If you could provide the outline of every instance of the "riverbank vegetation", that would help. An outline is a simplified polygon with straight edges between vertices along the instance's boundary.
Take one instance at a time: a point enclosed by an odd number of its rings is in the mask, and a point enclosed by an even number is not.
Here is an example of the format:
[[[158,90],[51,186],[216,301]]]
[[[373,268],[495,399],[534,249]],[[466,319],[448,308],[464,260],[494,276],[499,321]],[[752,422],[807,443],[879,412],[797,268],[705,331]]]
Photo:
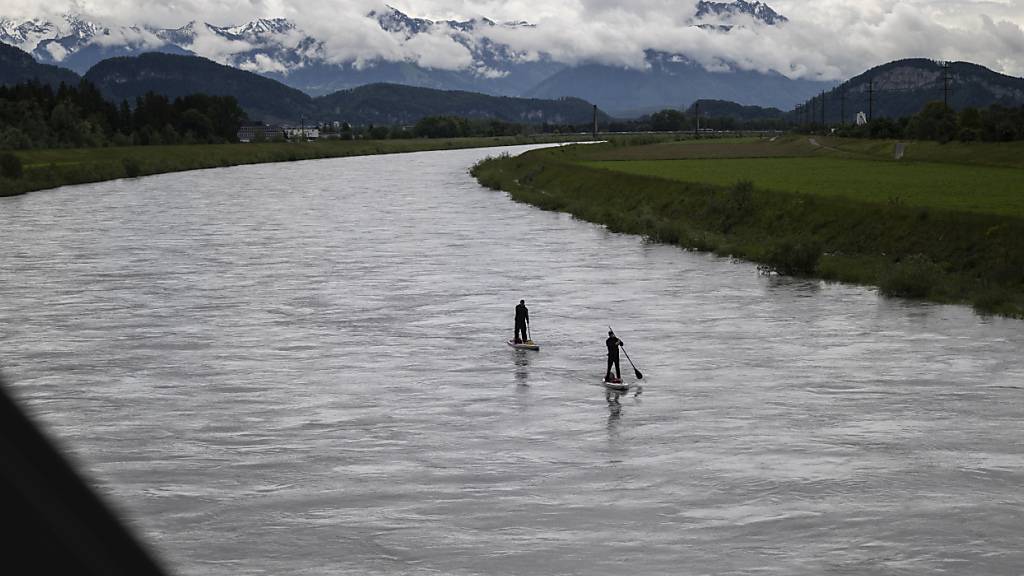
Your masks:
[[[652,240],[758,261],[764,271],[878,286],[883,294],[971,304],[981,312],[1024,317],[1024,191],[1020,187],[1024,159],[1002,148],[1019,144],[948,144],[961,150],[940,150],[930,144],[907,143],[904,160],[893,160],[893,145],[843,139],[788,136],[771,140],[695,141],[629,146],[606,144],[533,151],[520,157],[489,159],[472,170],[483,185],[508,191],[515,199],[547,209],[568,212],[582,219],[602,224],[614,231],[644,235]]]
[[[1024,107],[1010,107],[995,105],[985,108],[967,108],[957,111],[940,102],[930,102],[916,115],[896,119],[876,118],[865,124],[835,127],[834,133],[838,136],[857,138],[886,139],[906,139],[944,143],[952,141],[967,142],[1008,142],[1024,140]],[[821,131],[822,126],[812,125],[803,127],[810,131]]]
[[[131,105],[124,100],[119,106],[105,99],[93,84],[83,80],[78,86],[60,85],[55,89],[48,85],[34,82],[10,86],[0,86],[0,150],[48,148],[71,148],[140,145],[217,143],[236,142],[238,130],[247,117],[234,98],[199,94],[172,99],[151,92],[139,98]]]
[[[287,142],[161,146],[138,146],[91,148],[25,150],[0,152],[0,197],[62,186],[180,171],[272,162],[280,162],[365,155],[514,145],[565,141],[569,137],[538,135],[514,137],[389,140],[337,140],[305,143]]]
[[[353,126],[343,123],[320,124],[327,136],[321,142],[260,142],[236,145],[239,128],[249,120],[234,98],[196,94],[171,99],[153,92],[118,106],[105,98],[92,83],[83,80],[76,86],[61,84],[56,88],[37,82],[0,87],[0,197],[53,187],[169,172],[247,164],[373,154],[563,141],[580,138],[573,126],[530,126],[490,120],[469,120],[452,117],[427,117],[412,126]]]

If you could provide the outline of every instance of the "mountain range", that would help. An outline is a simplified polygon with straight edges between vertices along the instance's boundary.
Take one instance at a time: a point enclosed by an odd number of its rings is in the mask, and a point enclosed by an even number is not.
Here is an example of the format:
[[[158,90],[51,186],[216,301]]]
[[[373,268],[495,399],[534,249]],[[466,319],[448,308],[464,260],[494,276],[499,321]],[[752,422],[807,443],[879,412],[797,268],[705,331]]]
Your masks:
[[[790,110],[798,122],[809,108],[818,120],[823,104],[828,122],[852,121],[858,111],[871,111],[877,118],[914,115],[926,103],[947,96],[952,107],[1024,104],[1024,81],[966,62],[951,63],[945,72],[941,63],[923,59],[901,60],[873,68],[841,84],[793,80],[779,74],[744,71],[712,72],[685,56],[647,50],[645,70],[596,63],[562,64],[543,54],[527,55],[492,41],[481,32],[499,27],[506,31],[531,28],[528,22],[497,23],[488,19],[435,21],[411,17],[393,8],[366,15],[385,33],[410,40],[422,34],[445,34],[473,52],[473,66],[463,70],[432,69],[411,61],[331,62],[322,43],[283,19],[261,19],[231,28],[193,22],[175,30],[134,27],[109,28],[70,15],[59,25],[38,19],[18,23],[0,17],[0,85],[36,78],[51,85],[77,81],[76,73],[52,63],[75,67],[113,100],[132,100],[149,89],[172,96],[198,91],[236,97],[252,118],[275,122],[295,122],[302,117],[358,123],[407,123],[425,115],[449,114],[480,118],[490,115],[509,122],[586,123],[591,117],[590,101],[617,118],[634,117],[666,108],[681,109],[698,100],[717,100]],[[713,2],[701,0],[690,23],[710,34],[725,34],[739,26],[789,26],[788,19],[761,2]],[[211,37],[245,47],[216,62],[193,55]],[[3,42],[31,49],[31,56]]]
[[[304,117],[316,122],[337,120],[358,124],[410,124],[425,116],[452,115],[473,118],[493,118],[516,123],[586,124],[592,117],[592,105],[582,99],[567,97],[555,99],[500,97],[465,91],[449,91],[387,83],[374,83],[314,98],[275,80],[193,56],[150,53],[134,57],[109,58],[92,67],[84,76],[113,101],[130,100],[151,91],[174,97],[196,92],[234,96],[253,119],[293,124]],[[876,117],[896,118],[914,115],[927,103],[948,96],[950,107],[1024,106],[1024,81],[966,62],[943,63],[925,59],[910,59],[891,62],[871,69],[806,102],[785,116],[799,122],[819,121],[824,97],[825,118],[829,124],[852,123],[858,111],[870,112]],[[0,85],[20,83],[32,79],[53,85],[77,82],[80,77],[72,71],[36,62],[30,55],[14,47],[0,44]],[[742,120],[777,119],[782,112],[773,108],[740,105],[733,101],[701,99],[701,115]],[[638,101],[645,97],[638,77],[634,77]]]
[[[508,34],[534,27],[528,22],[497,22],[484,18],[465,20],[434,20],[412,17],[391,6],[366,14],[385,33],[403,44],[438,35],[458,44],[470,55],[471,63],[458,69],[448,69],[409,58],[336,61],[329,53],[329,44],[304,32],[289,20],[278,18],[259,19],[237,26],[221,26],[193,21],[179,28],[167,29],[139,26],[108,26],[71,14],[57,22],[41,19],[18,21],[0,18],[0,41],[28,51],[41,63],[59,65],[83,74],[102,60],[117,56],[133,56],[148,52],[203,56],[225,65],[263,75],[314,96],[373,83],[393,83],[441,89],[471,91],[494,95],[545,98],[576,97],[586,99],[621,117],[668,107],[680,107],[700,98],[733,100],[741,103],[789,108],[823,90],[833,88],[834,83],[790,79],[780,74],[745,71],[738,66],[711,72],[684,55],[647,50],[643,70],[590,62],[567,65],[547,54],[526,52],[490,39],[496,29]],[[788,20],[763,2],[701,0],[688,24],[705,30],[706,34],[727,34],[736,26],[786,26]],[[233,46],[228,53],[217,53],[212,46]]]
[[[32,80],[55,86],[61,83],[72,84],[77,82],[79,78],[77,74],[67,69],[52,65],[40,64],[29,54],[15,47],[0,43],[0,85],[9,85],[22,83]]]
[[[269,78],[213,62],[200,57],[157,53],[148,53],[133,57],[115,57],[102,61],[91,68],[84,77],[101,91],[105,97],[116,103],[126,100],[131,102],[150,91],[174,98],[196,93],[233,96],[252,119],[273,123],[296,124],[300,122],[342,121],[360,125],[410,125],[427,116],[457,116],[472,119],[495,119],[506,122],[526,124],[585,125],[593,121],[593,104],[574,98],[548,100],[495,96],[463,91],[450,91],[394,84],[376,83],[314,97]],[[54,66],[36,63],[30,55],[16,48],[0,44],[0,85],[20,83],[32,79],[55,86],[64,83],[76,83],[82,78],[73,72]],[[609,116],[598,111],[598,120],[607,121]]]
[[[995,105],[1013,107],[1024,106],[1024,79],[1001,74],[979,65],[966,62],[942,62],[919,58],[898,60],[874,68],[854,77],[802,106],[795,115],[798,119],[809,107],[817,122],[821,115],[823,101],[826,123],[854,123],[858,111],[875,117],[898,118],[911,116],[919,112],[926,102],[947,100],[950,107],[958,111],[968,107],[983,108]]]
[[[636,117],[663,109],[685,107],[699,99],[726,100],[742,104],[791,109],[801,99],[819,93],[835,84],[803,80],[791,80],[777,73],[762,73],[738,70],[727,74],[712,72],[685,58],[649,51],[647,55],[648,70],[640,70],[597,64],[592,64],[563,69],[524,94],[529,97],[544,98],[571,96],[586,98],[594,93],[604,95],[593,100],[603,108],[620,117]],[[615,90],[606,90],[608,85],[615,86]]]

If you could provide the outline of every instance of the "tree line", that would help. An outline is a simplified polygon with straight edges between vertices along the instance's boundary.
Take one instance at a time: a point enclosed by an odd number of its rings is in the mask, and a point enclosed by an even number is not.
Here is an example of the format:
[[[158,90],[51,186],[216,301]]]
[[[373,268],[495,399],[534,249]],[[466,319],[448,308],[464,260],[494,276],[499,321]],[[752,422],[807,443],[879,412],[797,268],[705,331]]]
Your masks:
[[[858,138],[907,139],[943,142],[957,141],[966,142],[1006,142],[1024,140],[1024,107],[1010,107],[999,105],[979,109],[970,107],[957,111],[940,102],[930,102],[916,115],[898,119],[876,118],[863,125],[836,127],[835,135]],[[811,132],[821,126],[809,126]]]
[[[9,86],[0,86],[0,149],[58,148],[235,142],[239,128],[248,118],[234,97],[197,94],[172,99],[151,92],[137,98],[132,106],[124,100],[118,106],[107,100],[91,82],[83,80],[76,86],[61,84],[56,88],[35,81]]]
[[[353,125],[347,122],[340,123],[336,126],[332,123],[323,123],[317,126],[324,137],[346,140],[370,139],[374,140],[424,138],[496,137],[525,135],[541,132],[555,131],[544,127],[538,127],[492,119],[468,119],[456,116],[429,116],[421,119],[413,126],[393,125],[377,125],[371,124],[364,126]]]
[[[413,137],[446,138],[462,136],[501,136],[540,133],[591,133],[594,124],[556,124],[546,123],[536,126],[510,123],[493,120],[469,120],[457,117],[440,116],[423,118],[412,129],[390,137]],[[666,109],[637,119],[615,119],[599,123],[599,131],[610,133],[649,132],[678,132],[693,131],[696,127],[696,115],[672,109]],[[732,116],[707,116],[701,115],[699,128],[720,131],[755,131],[784,130],[792,126],[785,118],[739,118]],[[371,129],[384,134],[384,128]]]

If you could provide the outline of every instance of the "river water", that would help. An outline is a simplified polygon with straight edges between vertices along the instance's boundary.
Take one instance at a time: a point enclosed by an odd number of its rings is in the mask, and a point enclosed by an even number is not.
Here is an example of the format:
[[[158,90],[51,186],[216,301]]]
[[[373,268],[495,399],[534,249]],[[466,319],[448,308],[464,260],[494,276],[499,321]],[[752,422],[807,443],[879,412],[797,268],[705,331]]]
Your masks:
[[[505,575],[604,574],[1022,574],[1024,566],[1024,322],[976,317],[969,309],[883,299],[867,288],[759,276],[753,265],[657,245],[515,202],[477,185],[466,169],[494,149],[366,157],[208,170],[65,188],[0,201],[0,361],[13,390],[174,573],[186,575],[396,574]],[[644,376],[642,394],[609,402],[602,386],[605,332],[611,323]],[[522,297],[530,308],[539,354],[509,349],[514,304]]]

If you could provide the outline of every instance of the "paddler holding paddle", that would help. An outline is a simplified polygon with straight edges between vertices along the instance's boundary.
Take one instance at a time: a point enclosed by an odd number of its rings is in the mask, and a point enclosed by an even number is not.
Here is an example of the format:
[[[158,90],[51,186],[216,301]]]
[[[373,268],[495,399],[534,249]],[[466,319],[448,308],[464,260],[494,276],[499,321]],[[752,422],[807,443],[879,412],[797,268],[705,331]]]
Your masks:
[[[529,316],[528,309],[525,304],[525,300],[520,300],[520,302],[515,308],[515,325],[514,344],[520,344],[528,340],[528,333],[527,326],[529,322]]]
[[[607,367],[605,379],[606,382],[621,382],[621,376],[619,360],[619,348],[624,343],[616,336],[612,330],[609,330],[606,344],[608,352]],[[615,369],[615,380],[612,380],[611,371],[613,364]]]

